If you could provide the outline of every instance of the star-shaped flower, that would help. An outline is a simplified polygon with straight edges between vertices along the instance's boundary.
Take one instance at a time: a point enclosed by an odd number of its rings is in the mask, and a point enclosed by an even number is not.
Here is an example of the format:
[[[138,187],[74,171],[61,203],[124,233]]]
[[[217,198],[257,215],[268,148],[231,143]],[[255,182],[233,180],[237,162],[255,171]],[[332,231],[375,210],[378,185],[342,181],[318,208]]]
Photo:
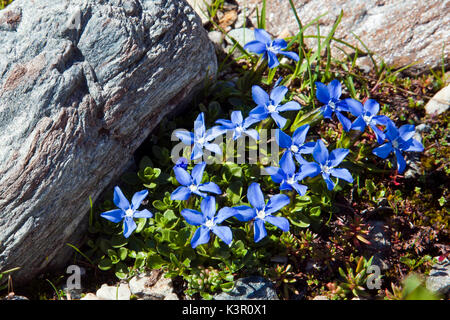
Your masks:
[[[404,125],[397,129],[392,121],[388,121],[385,133],[388,142],[374,149],[373,152],[376,155],[384,159],[392,152],[394,152],[396,159],[398,172],[402,174],[406,167],[406,162],[402,154],[402,151],[409,152],[422,152],[424,149],[423,145],[418,141],[412,138],[415,133],[415,129],[414,125]]]
[[[308,124],[306,124],[296,129],[293,134],[292,138],[288,135],[279,129],[277,129],[276,134],[276,140],[279,146],[286,149],[284,154],[289,153],[293,154],[293,155],[299,164],[303,164],[308,163],[302,156],[302,154],[312,154],[315,144],[314,142],[305,142],[307,133],[310,127]]]
[[[235,209],[227,207],[221,208],[216,216],[216,203],[214,197],[208,196],[201,201],[201,212],[190,209],[183,209],[180,214],[185,218],[186,222],[195,226],[200,226],[194,234],[191,240],[191,246],[194,248],[202,244],[209,242],[210,238],[210,231],[217,235],[220,239],[228,245],[230,245],[232,238],[232,232],[230,228],[226,226],[219,226],[219,224],[238,213]]]
[[[255,84],[252,88],[252,96],[254,101],[258,106],[251,110],[249,115],[254,118],[261,120],[268,118],[270,116],[276,123],[281,130],[285,125],[287,120],[278,114],[280,112],[295,110],[301,110],[301,105],[294,101],[289,101],[283,105],[279,105],[284,98],[288,90],[288,88],[284,86],[277,86],[271,91],[270,96],[260,87]]]
[[[338,119],[341,123],[345,131],[349,131],[351,127],[351,121],[340,112],[348,112],[348,107],[344,101],[340,100],[341,92],[341,83],[336,79],[332,81],[328,86],[320,82],[315,82],[317,90],[316,91],[316,95],[317,99],[325,105],[321,107],[321,111],[325,119],[326,118],[331,119],[333,113],[335,113]]]
[[[181,185],[176,190],[172,192],[171,196],[171,200],[188,200],[192,193],[193,193],[202,197],[206,197],[208,195],[204,192],[208,192],[218,194],[222,193],[218,185],[213,182],[201,183],[206,165],[207,163],[203,162],[198,164],[192,169],[192,173],[190,174],[184,169],[180,167],[174,167],[173,169],[177,180]]]
[[[244,49],[254,53],[263,55],[263,59],[267,59],[269,68],[270,69],[277,67],[280,64],[276,55],[281,54],[287,56],[295,61],[299,61],[299,57],[296,53],[289,51],[284,51],[287,47],[286,41],[282,39],[278,39],[272,40],[271,36],[263,29],[255,29],[254,32],[256,40],[247,43],[244,47]]]
[[[249,136],[255,140],[259,140],[259,136],[258,132],[254,129],[248,129],[251,125],[255,123],[260,121],[260,119],[252,117],[248,117],[243,120],[242,111],[233,111],[231,115],[231,120],[220,119],[215,122],[220,124],[222,129],[227,130],[233,130],[233,141],[245,134]]]
[[[285,232],[289,231],[289,221],[285,218],[272,215],[290,202],[288,195],[279,194],[270,198],[266,205],[263,194],[258,183],[252,183],[248,189],[247,197],[252,207],[248,206],[240,206],[234,208],[239,212],[234,216],[240,221],[246,222],[244,221],[254,220],[254,241],[258,242],[264,238],[267,234],[265,227],[266,222],[271,224],[279,228]]]
[[[114,189],[114,194],[113,203],[120,209],[116,209],[101,213],[101,217],[106,219],[115,223],[121,222],[123,219],[123,226],[124,228],[123,233],[125,238],[128,238],[131,234],[137,227],[134,218],[150,218],[154,215],[146,209],[139,211],[137,210],[142,202],[148,194],[148,190],[143,190],[134,194],[132,198],[131,205],[122,192],[120,188],[117,185]]]
[[[313,153],[313,157],[316,162],[311,162],[302,166],[302,173],[306,178],[306,176],[313,177],[321,173],[323,178],[327,185],[328,190],[333,190],[336,184],[332,181],[330,176],[333,176],[337,178],[342,179],[352,184],[353,179],[350,173],[347,169],[341,168],[336,168],[343,160],[347,155],[350,151],[347,149],[337,149],[333,150],[330,155],[327,149],[322,140],[319,140],[316,144]]]

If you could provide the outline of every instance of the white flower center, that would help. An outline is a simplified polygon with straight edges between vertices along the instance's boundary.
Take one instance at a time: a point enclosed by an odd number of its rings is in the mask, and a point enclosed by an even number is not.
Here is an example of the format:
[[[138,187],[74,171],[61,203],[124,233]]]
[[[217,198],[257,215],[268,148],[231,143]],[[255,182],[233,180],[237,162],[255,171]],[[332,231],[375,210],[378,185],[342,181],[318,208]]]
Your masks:
[[[201,138],[197,140],[197,143],[201,144],[202,146],[206,141],[204,137],[201,137]]]
[[[321,165],[321,168],[322,172],[329,174],[332,168],[333,167],[330,167],[326,165]]]
[[[196,192],[198,189],[199,188],[195,185],[193,184],[189,186],[189,190],[192,192]]]
[[[236,130],[238,133],[241,133],[245,130],[241,127],[243,126],[238,126],[237,125]]]
[[[332,101],[331,100],[328,104],[333,111],[335,110],[336,106],[334,102]]]
[[[126,217],[133,217],[134,212],[135,211],[130,208],[125,211]]]
[[[391,142],[393,147],[393,148],[398,149],[399,145],[399,143],[397,139],[396,139]]]
[[[294,177],[293,176],[291,177],[287,180],[286,181],[287,183],[292,185],[293,184],[295,183]]]
[[[272,42],[268,45],[266,45],[267,52],[268,51],[275,53],[278,53],[278,47],[273,45],[273,42]]]
[[[257,215],[256,213],[257,218],[261,219],[262,220],[266,217],[266,213],[265,213],[264,209],[260,210],[257,210]]]
[[[210,229],[214,227],[215,225],[214,221],[211,219],[212,220],[207,220],[204,225],[208,228]]]
[[[276,106],[273,105],[273,104],[269,104],[271,105],[267,106],[268,111],[271,113],[276,111]]]
[[[369,125],[373,117],[373,116],[364,115],[363,118],[363,119],[367,125]]]
[[[299,150],[299,149],[296,145],[292,145],[290,148],[290,149],[293,153],[297,153]]]

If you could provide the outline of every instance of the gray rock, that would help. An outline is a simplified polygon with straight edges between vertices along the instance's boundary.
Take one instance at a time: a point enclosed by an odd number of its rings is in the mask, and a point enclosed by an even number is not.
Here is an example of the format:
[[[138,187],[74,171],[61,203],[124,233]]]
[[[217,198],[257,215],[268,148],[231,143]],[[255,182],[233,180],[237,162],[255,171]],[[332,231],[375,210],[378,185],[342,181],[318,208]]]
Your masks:
[[[431,126],[427,124],[421,124],[419,125],[415,128],[417,133],[421,133],[424,132],[426,133],[430,131],[431,130]]]
[[[434,95],[433,97],[425,106],[426,113],[432,115],[432,114],[437,115],[439,115],[447,111],[450,106],[450,85],[447,85],[447,86],[443,88]]]
[[[389,265],[386,259],[386,253],[390,248],[391,244],[389,239],[389,235],[386,228],[386,222],[379,220],[370,220],[366,223],[369,225],[369,232],[368,239],[371,243],[368,250],[369,252],[368,256],[373,256],[372,265],[378,266],[382,270],[389,270]]]
[[[101,299],[94,294],[92,293],[88,293],[83,297],[79,299],[82,300],[103,300]]]
[[[201,18],[202,24],[205,24],[209,22],[209,19],[208,6],[210,6],[212,2],[212,0],[186,0],[189,4]]]
[[[271,282],[261,277],[257,276],[250,276],[252,277],[242,278],[237,280],[234,287],[231,291],[226,293],[224,292],[214,296],[213,300],[279,300],[275,290]]]
[[[440,67],[444,55],[446,66],[450,61],[450,47],[446,45],[443,53],[443,43],[450,43],[450,0],[384,0],[380,1],[368,0],[294,0],[293,2],[303,26],[320,16],[326,13],[319,21],[321,35],[328,35],[342,9],[344,13],[341,21],[334,35],[364,50],[357,38],[353,36],[352,31],[377,55],[376,59],[383,58],[388,65],[396,67],[405,66],[415,62],[419,63],[406,70],[412,73],[428,71],[430,67]],[[278,35],[286,27],[296,35],[299,29],[294,15],[288,1],[282,0],[267,1],[266,13],[268,13],[266,18],[267,30],[274,35]],[[242,10],[247,5],[247,12],[253,12],[250,17],[251,21],[256,25],[256,7],[261,8],[262,0],[236,0]],[[336,43],[332,53],[339,57],[345,56],[336,47],[340,47],[351,52],[348,48]],[[316,23],[306,30],[306,35],[316,35]],[[313,48],[318,48],[314,39],[306,39],[307,44]],[[357,59],[362,63],[372,68],[370,59]]]
[[[1,300],[10,300],[21,301],[25,301],[29,300],[28,298],[24,296],[16,295],[13,293],[11,293],[6,296],[0,299]]]
[[[431,291],[446,295],[450,293],[450,263],[447,259],[445,262],[435,264],[432,268],[426,281],[426,287]]]
[[[171,278],[165,278],[163,274],[158,270],[151,270],[153,271],[144,274],[138,275],[132,278],[129,283],[130,289],[133,295],[137,296],[143,300],[179,300],[177,295],[173,291],[173,286]]]
[[[162,118],[190,99],[195,89],[202,86],[206,75],[213,76],[218,68],[214,49],[198,17],[186,2],[174,0],[111,0],[107,1],[87,0],[43,0],[36,2],[25,0],[17,0],[0,12],[0,169],[0,270],[21,267],[14,275],[15,283],[25,282],[47,267],[63,266],[74,250],[65,243],[78,244],[87,225],[90,195],[94,201],[108,184],[122,172],[131,156]]]
[[[329,300],[327,296],[319,295],[320,296],[316,296],[311,300]]]
[[[247,43],[251,41],[255,40],[254,31],[248,28],[239,28],[237,29],[232,29],[229,33],[228,31],[228,36],[229,36],[235,39],[242,47]],[[226,38],[226,41],[231,45],[234,43],[228,38]]]
[[[131,294],[131,293],[130,289],[128,285],[123,283],[121,283],[115,286],[110,286],[106,284],[103,284],[100,289],[98,289],[96,293],[96,297],[102,300],[130,300]]]

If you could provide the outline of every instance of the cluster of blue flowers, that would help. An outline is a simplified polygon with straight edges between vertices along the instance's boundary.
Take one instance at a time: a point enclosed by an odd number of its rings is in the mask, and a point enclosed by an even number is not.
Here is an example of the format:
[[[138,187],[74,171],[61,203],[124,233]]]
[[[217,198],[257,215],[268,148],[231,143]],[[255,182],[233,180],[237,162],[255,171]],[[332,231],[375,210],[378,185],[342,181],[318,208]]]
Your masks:
[[[323,141],[306,141],[310,125],[302,125],[290,136],[282,131],[287,121],[280,113],[300,110],[301,106],[295,100],[281,104],[289,89],[279,84],[280,79],[269,94],[256,84],[252,88],[252,97],[256,105],[245,119],[240,111],[232,111],[230,119],[219,119],[214,127],[206,130],[204,114],[200,113],[194,123],[194,132],[178,131],[175,134],[183,143],[192,147],[190,160],[199,159],[206,150],[222,155],[221,147],[213,142],[215,138],[231,130],[234,141],[245,134],[255,140],[259,140],[258,131],[249,127],[263,120],[270,118],[277,124],[276,139],[279,146],[285,150],[277,167],[270,166],[265,169],[275,184],[279,184],[279,189],[293,191],[302,196],[306,194],[307,186],[300,183],[306,178],[321,175],[329,190],[333,190],[336,184],[332,177],[352,183],[354,178],[346,168],[339,168],[340,164],[349,153],[348,149],[339,148],[329,152]],[[181,214],[189,225],[199,226],[191,240],[192,247],[209,242],[211,231],[229,246],[232,241],[232,232],[229,227],[219,225],[227,219],[233,217],[242,222],[253,221],[255,242],[262,240],[267,234],[265,223],[272,224],[285,232],[289,230],[289,221],[285,218],[273,215],[290,203],[290,197],[284,194],[274,195],[266,202],[259,184],[254,182],[248,187],[247,198],[251,206],[225,207],[216,212],[216,199],[211,194],[218,195],[223,194],[219,186],[213,182],[202,183],[206,163],[202,162],[193,167],[191,172],[187,172],[188,160],[181,157],[173,168],[176,179],[181,185],[171,193],[171,200],[187,201],[190,197],[201,196],[200,212],[187,208],[182,210]],[[363,132],[367,126],[373,131],[380,146],[373,150],[374,154],[384,159],[393,152],[396,158],[398,172],[402,173],[407,165],[401,152],[413,151],[418,152],[423,151],[423,145],[413,138],[415,126],[407,125],[397,128],[391,119],[383,115],[378,115],[380,107],[375,100],[369,99],[363,104],[353,99],[341,99],[341,83],[337,80],[333,80],[327,85],[316,81],[316,97],[323,105],[320,110],[324,118],[330,119],[335,115],[345,131],[358,130]],[[152,218],[152,213],[147,210],[137,211],[148,191],[140,191],[133,196],[131,206],[120,190],[118,186],[114,190],[114,202],[119,209],[103,212],[101,216],[113,222],[124,222],[124,236],[128,237],[137,228],[133,218]],[[284,50],[288,46],[283,39],[272,40],[265,30],[255,29],[255,40],[245,45],[245,49],[262,55],[262,59],[268,59],[269,69],[278,66],[277,54],[282,54],[298,62],[298,54]],[[314,161],[307,161],[303,156],[309,154]],[[356,117],[352,123],[348,117],[348,113]]]

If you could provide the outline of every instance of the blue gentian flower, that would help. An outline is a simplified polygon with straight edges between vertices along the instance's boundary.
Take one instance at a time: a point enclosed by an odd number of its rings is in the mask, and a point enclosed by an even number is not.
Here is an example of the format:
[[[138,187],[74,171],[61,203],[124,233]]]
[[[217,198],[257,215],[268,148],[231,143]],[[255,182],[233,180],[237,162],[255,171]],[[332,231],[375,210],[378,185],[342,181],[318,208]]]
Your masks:
[[[402,174],[406,167],[406,162],[402,154],[402,151],[409,152],[422,152],[424,149],[423,145],[418,141],[413,138],[415,131],[414,125],[404,125],[397,129],[392,121],[388,121],[385,133],[388,142],[374,149],[373,152],[376,155],[384,159],[392,152],[394,152],[396,159],[398,172]]]
[[[180,157],[177,161],[174,167],[175,169],[175,167],[179,167],[186,170],[188,166],[188,160],[186,158],[182,157]]]
[[[258,242],[264,238],[267,234],[265,227],[266,222],[271,224],[279,228],[285,232],[289,231],[289,222],[286,218],[273,216],[273,214],[291,202],[287,195],[279,194],[270,198],[266,205],[263,194],[258,183],[252,183],[248,189],[247,197],[252,207],[244,206],[234,207],[239,212],[234,216],[240,221],[248,221],[254,219],[254,241]]]
[[[190,132],[183,131],[179,131],[175,132],[175,136],[179,138],[184,144],[189,145],[194,145],[191,155],[191,160],[199,159],[203,154],[203,148],[220,155],[222,154],[221,148],[217,145],[209,142],[213,140],[218,136],[225,132],[217,126],[210,129],[206,130],[205,125],[204,114],[202,111],[197,118],[194,123],[194,133]]]
[[[193,193],[202,197],[206,197],[208,195],[204,192],[208,192],[218,194],[222,193],[218,185],[213,182],[201,183],[206,165],[207,163],[203,162],[198,164],[192,169],[192,173],[190,174],[184,169],[180,167],[175,167],[173,168],[177,181],[183,186],[179,186],[176,190],[172,192],[171,196],[171,200],[187,200],[190,196]]]
[[[306,124],[296,129],[293,134],[292,138],[288,135],[279,129],[276,132],[276,140],[279,146],[286,149],[285,153],[291,153],[295,158],[299,164],[303,164],[308,163],[300,154],[311,154],[313,151],[316,142],[309,142],[305,143],[307,133],[310,127],[308,124]]]
[[[131,205],[130,204],[123,194],[120,188],[117,185],[114,189],[114,194],[113,203],[120,209],[116,209],[101,213],[101,217],[113,222],[117,223],[123,220],[123,225],[124,229],[123,233],[125,238],[128,238],[131,234],[137,227],[134,218],[150,218],[154,215],[146,209],[139,211],[137,210],[142,202],[148,194],[148,190],[143,190],[134,194],[132,198]]]
[[[283,105],[280,105],[288,90],[288,88],[284,86],[277,86],[271,91],[270,96],[260,87],[255,84],[252,88],[252,96],[254,101],[258,106],[251,110],[249,115],[254,118],[261,120],[268,118],[270,115],[273,119],[281,130],[285,125],[287,120],[278,114],[281,112],[295,110],[300,110],[301,105],[294,101],[290,101]]]
[[[299,183],[304,177],[302,172],[296,172],[296,166],[293,157],[292,153],[286,152],[281,159],[279,163],[281,167],[266,167],[265,169],[268,174],[270,174],[272,179],[275,183],[280,184],[280,190],[294,190],[301,196],[305,195],[307,190],[306,186]]]
[[[180,214],[185,218],[186,222],[195,226],[200,226],[194,234],[191,240],[191,246],[194,248],[201,244],[209,242],[210,238],[210,233],[211,231],[219,237],[224,242],[228,245],[230,245],[232,238],[232,233],[230,228],[226,226],[219,226],[219,224],[238,213],[234,208],[225,207],[219,210],[218,214],[215,217],[216,208],[215,197],[208,196],[201,201],[201,212],[190,209],[183,209]]]
[[[306,178],[306,176],[313,177],[321,173],[323,178],[327,185],[328,190],[334,190],[335,183],[331,179],[330,175],[340,179],[342,179],[352,184],[353,179],[350,173],[347,169],[341,168],[336,168],[343,160],[350,151],[347,149],[335,149],[329,154],[327,149],[322,140],[318,140],[313,151],[313,155],[315,162],[308,163],[302,166],[302,173]]]
[[[277,57],[278,54],[282,54],[295,61],[299,61],[299,57],[296,53],[289,51],[284,51],[287,47],[286,41],[282,39],[278,39],[272,40],[271,36],[263,29],[255,29],[254,32],[256,40],[247,43],[244,47],[244,49],[257,54],[263,54],[263,59],[268,59],[268,65],[270,69],[277,67],[279,64]]]
[[[248,129],[248,127],[255,123],[260,121],[260,119],[252,117],[247,117],[244,121],[241,111],[233,111],[231,115],[231,120],[220,119],[215,122],[220,124],[224,130],[233,130],[233,140],[236,140],[244,134],[248,135],[255,140],[259,140],[259,136],[258,132],[254,129]]]
[[[341,83],[335,79],[328,84],[328,86],[320,82],[315,82],[316,86],[316,96],[319,101],[325,104],[321,109],[324,118],[331,119],[333,113],[335,113],[338,119],[341,123],[345,131],[349,131],[351,127],[351,121],[340,112],[348,112],[348,107],[344,101],[340,100],[341,92]]]
[[[350,127],[354,130],[364,131],[367,125],[371,128],[375,134],[379,144],[383,143],[385,139],[385,135],[376,125],[381,125],[386,126],[389,118],[383,115],[377,115],[380,109],[378,102],[372,99],[368,99],[364,104],[364,105],[360,102],[350,98],[344,100],[345,104],[348,106],[348,110],[356,117],[357,117]]]

